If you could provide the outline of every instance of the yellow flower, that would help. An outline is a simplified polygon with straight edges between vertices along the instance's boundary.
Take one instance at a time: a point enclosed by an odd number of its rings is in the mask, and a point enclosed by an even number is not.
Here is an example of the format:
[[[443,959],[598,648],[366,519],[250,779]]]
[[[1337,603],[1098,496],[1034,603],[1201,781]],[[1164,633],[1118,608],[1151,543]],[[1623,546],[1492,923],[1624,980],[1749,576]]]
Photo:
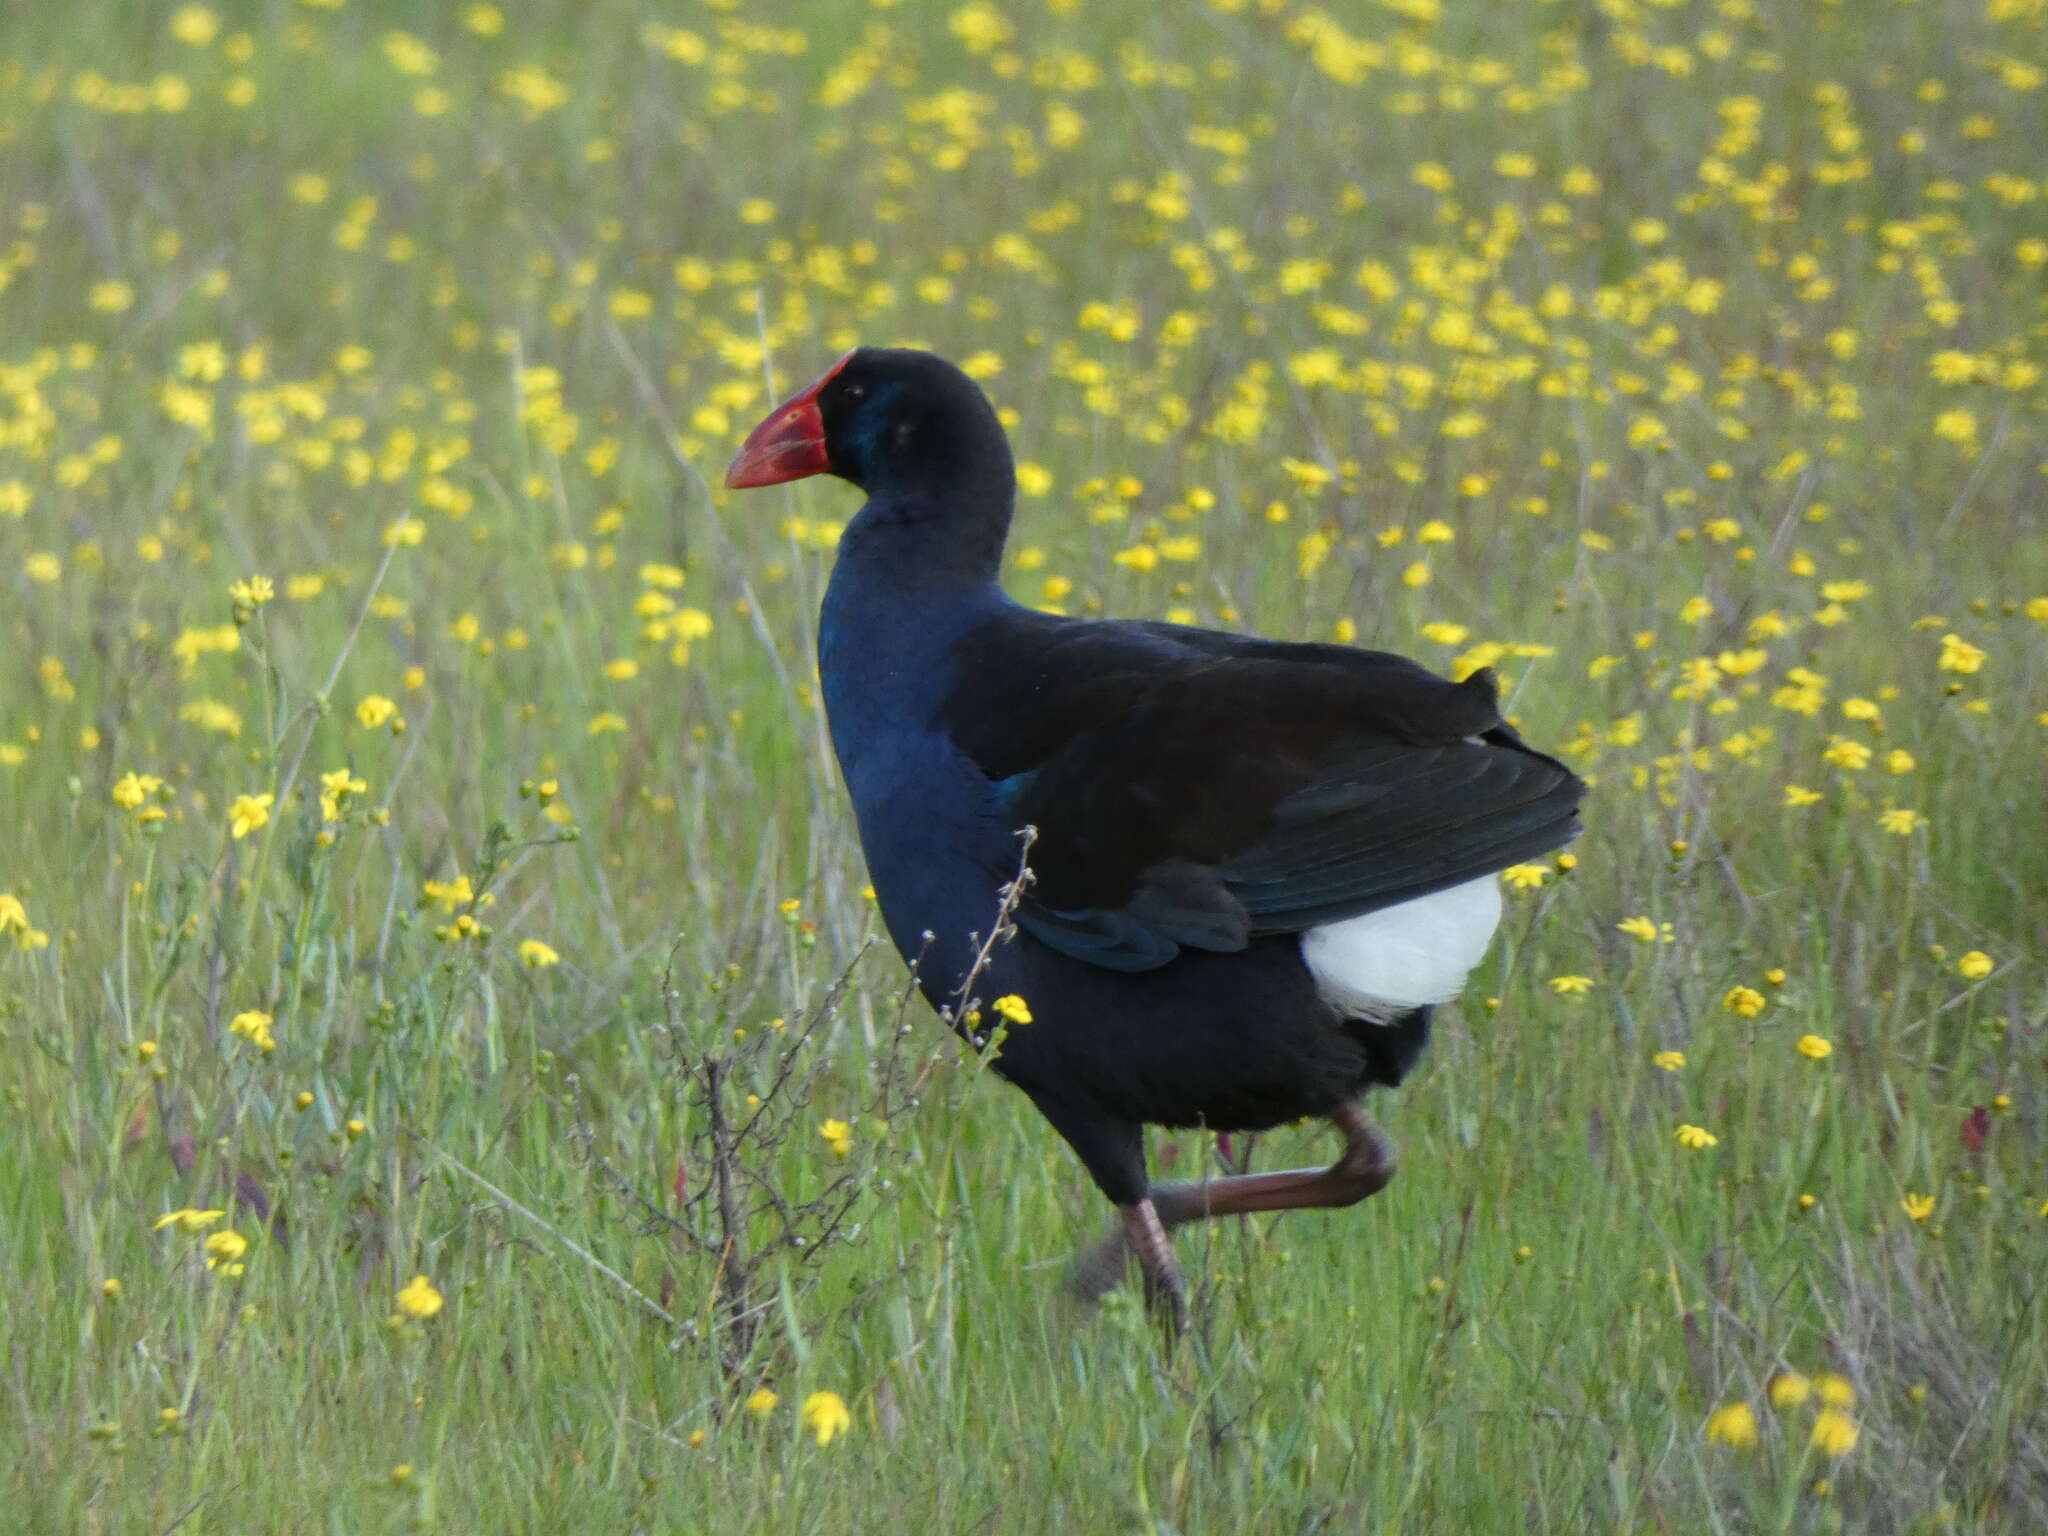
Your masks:
[[[1624,920],[1616,925],[1618,930],[1644,943],[1653,943],[1659,935],[1656,923],[1646,916],[1635,916]]]
[[[1907,808],[1885,810],[1880,815],[1880,823],[1884,831],[1894,835],[1909,836],[1924,824],[1924,818],[1915,810]]]
[[[1785,787],[1783,804],[1787,807],[1794,808],[1808,806],[1818,802],[1823,798],[1819,792],[1800,785],[1788,783]]]
[[[1750,987],[1738,985],[1725,994],[1721,1004],[1724,1010],[1743,1018],[1754,1018],[1764,1010],[1766,1003],[1764,995]]]
[[[232,803],[229,810],[230,831],[233,838],[238,840],[266,825],[270,818],[270,809],[275,800],[275,794],[266,793],[258,795],[240,794]]]
[[[1994,967],[1993,959],[1982,951],[1972,950],[1959,958],[1956,968],[1959,975],[1969,980],[1979,980],[1989,975]]]
[[[1753,1450],[1758,1442],[1758,1427],[1754,1412],[1746,1402],[1733,1402],[1716,1409],[1708,1418],[1704,1434],[1708,1442],[1724,1444],[1738,1451],[1745,1452]]]
[[[356,707],[355,714],[359,723],[367,728],[374,729],[382,726],[396,714],[397,708],[395,702],[386,697],[374,694],[363,697]]]
[[[1024,999],[1015,993],[997,998],[991,1006],[995,1012],[1012,1025],[1027,1025],[1033,1022],[1033,1016]]]
[[[276,1043],[271,1032],[273,1018],[269,1013],[258,1010],[250,1010],[237,1014],[231,1021],[229,1027],[232,1034],[246,1038],[263,1053],[267,1054],[274,1050]]]
[[[223,1210],[203,1210],[192,1208],[186,1208],[166,1213],[158,1218],[151,1229],[157,1232],[175,1224],[180,1231],[190,1235],[195,1235],[222,1219],[225,1214]]]
[[[275,589],[270,577],[255,575],[233,583],[230,587],[230,596],[238,608],[253,610],[270,601],[275,595]]]
[[[1554,993],[1563,996],[1585,994],[1595,985],[1592,978],[1576,974],[1558,976],[1550,979],[1549,984]]]
[[[366,781],[354,775],[350,769],[345,767],[321,774],[322,790],[320,800],[323,820],[331,822],[340,820],[344,802],[348,796],[363,794],[367,789]]]
[[[233,708],[216,700],[198,699],[183,705],[179,712],[179,719],[198,725],[205,730],[224,735],[232,739],[239,737],[242,729],[242,717]]]
[[[541,968],[558,964],[560,957],[558,952],[544,942],[530,937],[519,944],[518,953],[522,963],[531,968]]]
[[[685,585],[687,577],[683,569],[671,564],[651,562],[640,565],[637,578],[646,586],[661,589],[678,589]]]
[[[1832,1044],[1825,1038],[1809,1033],[1801,1036],[1795,1045],[1795,1049],[1804,1056],[1815,1061],[1826,1059],[1833,1051]]]
[[[400,1313],[407,1317],[422,1320],[430,1319],[441,1311],[445,1303],[442,1295],[425,1274],[414,1276],[394,1297]]]
[[[756,1417],[764,1417],[776,1408],[780,1401],[779,1394],[764,1386],[756,1389],[747,1399],[744,1406],[748,1413]]]
[[[1942,638],[1942,651],[1937,660],[1937,669],[1972,675],[1982,669],[1987,653],[1953,633],[1945,633]]]
[[[1772,1376],[1768,1385],[1769,1400],[1774,1408],[1785,1410],[1799,1406],[1807,1400],[1811,1390],[1811,1384],[1808,1378],[1798,1372],[1781,1372]]]
[[[1937,414],[1933,429],[1937,436],[1967,448],[1975,444],[1978,430],[1977,419],[1974,413],[1964,408],[1954,408]]]
[[[1914,1222],[1924,1221],[1934,1212],[1937,1198],[1931,1194],[1908,1192],[1901,1202],[1902,1208]]]
[[[1156,568],[1159,558],[1157,550],[1152,545],[1140,544],[1120,550],[1110,558],[1113,564],[1141,572],[1149,572]]]
[[[1833,1373],[1821,1373],[1815,1379],[1814,1384],[1822,1403],[1826,1406],[1838,1408],[1848,1408],[1854,1404],[1856,1395],[1853,1384],[1843,1376]]]
[[[1681,1124],[1676,1131],[1676,1138],[1685,1147],[1695,1150],[1702,1150],[1712,1148],[1718,1144],[1718,1137],[1705,1129],[1692,1124]]]
[[[1836,738],[1822,753],[1823,760],[1846,771],[1860,771],[1868,766],[1872,755],[1871,749],[1863,743],[1846,738]]]
[[[1672,1050],[1665,1050],[1653,1054],[1652,1064],[1668,1072],[1676,1072],[1684,1068],[1688,1060],[1682,1051]]]
[[[207,1237],[204,1244],[208,1269],[224,1268],[230,1275],[242,1273],[242,1266],[239,1262],[248,1249],[248,1240],[233,1229],[224,1229]]]
[[[852,1132],[849,1122],[834,1118],[829,1118],[819,1124],[819,1134],[824,1138],[834,1159],[844,1159],[850,1155],[852,1143]]]
[[[837,1392],[819,1391],[811,1394],[806,1398],[801,1410],[802,1424],[815,1435],[817,1445],[823,1447],[851,1427],[851,1415],[843,1399]]]
[[[137,774],[131,771],[125,774],[113,787],[111,795],[115,804],[125,810],[135,810],[142,806],[148,798],[158,792],[162,787],[163,781],[158,776]]]
[[[1847,1455],[1856,1445],[1859,1435],[1858,1427],[1846,1414],[1833,1407],[1822,1409],[1815,1419],[1809,1443],[1828,1457],[1837,1458]]]
[[[1530,889],[1539,888],[1551,877],[1552,871],[1549,866],[1537,864],[1514,864],[1501,871],[1500,878],[1514,889]]]
[[[24,905],[18,897],[8,892],[0,892],[0,935],[15,933],[18,947],[24,951],[46,948],[49,942],[48,934],[31,925]]]
[[[203,47],[212,42],[218,30],[219,20],[214,12],[202,5],[191,4],[180,7],[171,17],[169,29],[174,39],[188,46]]]
[[[459,874],[449,881],[429,880],[422,883],[423,901],[437,901],[442,904],[444,912],[453,913],[456,907],[473,903],[479,906],[486,906],[494,903],[495,898],[487,892],[479,899],[467,875]]]

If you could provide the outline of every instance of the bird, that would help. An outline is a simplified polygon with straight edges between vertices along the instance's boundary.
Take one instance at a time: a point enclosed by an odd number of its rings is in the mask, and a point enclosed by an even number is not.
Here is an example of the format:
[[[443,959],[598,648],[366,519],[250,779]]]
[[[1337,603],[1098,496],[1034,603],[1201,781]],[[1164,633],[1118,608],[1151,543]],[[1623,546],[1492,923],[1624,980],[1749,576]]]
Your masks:
[[[1174,1324],[1186,1319],[1187,1287],[1169,1233],[1200,1218],[1352,1205],[1383,1189],[1395,1170],[1395,1147],[1362,1107],[1367,1089],[1399,1086],[1423,1053],[1434,1009],[1460,996],[1501,918],[1499,871],[1556,850],[1579,833],[1583,780],[1526,742],[1503,716],[1493,675],[1484,669],[1455,683],[1401,656],[1346,645],[1281,641],[1168,622],[1070,617],[1020,605],[999,581],[1018,488],[1007,432],[983,390],[953,363],[923,350],[857,346],[751,430],[724,478],[733,490],[834,475],[868,496],[844,529],[819,613],[817,661],[828,726],[885,929],[940,1016],[978,1047],[1001,1034],[993,1069],[1034,1103],[1118,1213],[1108,1237],[1082,1253],[1072,1283],[1090,1298],[1108,1294],[1137,1262],[1147,1300]],[[1331,1166],[1155,1183],[1143,1147],[1147,1125],[1251,1133],[1311,1117],[1327,1118],[1344,1142]]]

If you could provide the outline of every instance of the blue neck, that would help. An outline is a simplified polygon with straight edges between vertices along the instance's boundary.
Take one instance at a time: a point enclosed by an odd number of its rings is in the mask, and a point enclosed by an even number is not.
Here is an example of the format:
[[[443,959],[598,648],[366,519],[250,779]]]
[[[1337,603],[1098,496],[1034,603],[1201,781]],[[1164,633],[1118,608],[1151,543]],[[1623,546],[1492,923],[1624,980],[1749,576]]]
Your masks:
[[[988,550],[977,540],[961,541],[905,498],[877,496],[848,524],[823,602],[819,630],[819,665],[835,745],[848,770],[876,732],[925,730],[951,682],[951,648],[963,633],[1012,604],[996,580],[1002,551],[999,535]]]
[[[831,736],[860,828],[863,849],[889,931],[902,953],[926,955],[922,975],[944,993],[968,964],[966,934],[992,922],[998,887],[1016,856],[986,780],[935,721],[956,679],[955,645],[961,637],[1013,605],[988,571],[965,573],[953,560],[925,558],[914,521],[872,517],[873,502],[848,528],[823,602],[819,632],[819,667]],[[928,931],[936,936],[928,951],[921,936]]]

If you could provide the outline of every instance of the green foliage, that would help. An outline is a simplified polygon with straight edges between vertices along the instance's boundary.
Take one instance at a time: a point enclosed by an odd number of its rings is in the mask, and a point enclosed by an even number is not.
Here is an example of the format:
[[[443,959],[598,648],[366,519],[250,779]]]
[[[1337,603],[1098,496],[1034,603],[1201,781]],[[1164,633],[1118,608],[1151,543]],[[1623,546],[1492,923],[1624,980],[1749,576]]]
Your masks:
[[[1920,1531],[2048,1527],[2043,1274],[2048,548],[2039,126],[2048,20],[2038,0],[1539,4],[900,5],[411,7],[352,0],[146,8],[93,0],[12,14],[0,64],[0,796],[1,1274],[11,1428],[6,1520],[25,1530],[374,1529]],[[1092,1311],[1066,1298],[1062,1265],[1108,1215],[1050,1130],[912,1004],[875,920],[815,694],[809,628],[851,492],[829,481],[733,501],[712,488],[737,441],[777,398],[855,342],[930,344],[986,380],[1025,464],[1012,589],[1047,605],[1371,644],[1504,675],[1520,725],[1598,781],[1576,858],[1515,869],[1503,941],[1412,1085],[1373,1108],[1404,1148],[1399,1178],[1359,1210],[1184,1230],[1197,1327],[1169,1352],[1127,1293]],[[1311,1126],[1260,1139],[1259,1167],[1328,1157]],[[1213,1138],[1158,1137],[1159,1167],[1212,1167]]]

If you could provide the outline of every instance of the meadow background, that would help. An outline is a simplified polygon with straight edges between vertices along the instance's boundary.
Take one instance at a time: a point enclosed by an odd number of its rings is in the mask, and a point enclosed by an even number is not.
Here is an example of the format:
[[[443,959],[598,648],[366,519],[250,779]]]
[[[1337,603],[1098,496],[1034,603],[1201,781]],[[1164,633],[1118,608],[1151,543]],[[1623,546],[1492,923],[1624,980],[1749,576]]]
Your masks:
[[[2048,1529],[2048,1095],[2044,1095],[2048,693],[2048,7],[2039,0],[1037,3],[77,4],[10,7],[0,41],[0,1324],[7,1531],[1923,1531]],[[1169,1352],[1128,1295],[1092,1311],[1065,1298],[1061,1266],[1109,1214],[1051,1131],[902,997],[825,740],[810,645],[816,600],[856,494],[832,481],[728,498],[722,466],[766,407],[857,342],[926,344],[965,363],[1007,413],[1023,468],[1012,590],[1051,607],[1347,639],[1504,675],[1521,727],[1596,781],[1574,857],[1515,870],[1504,939],[1409,1088],[1373,1106],[1405,1151],[1396,1183],[1363,1208],[1186,1231],[1197,1329]],[[1314,1127],[1261,1139],[1259,1167],[1328,1158]],[[1214,1166],[1211,1138],[1157,1137],[1160,1165]]]

